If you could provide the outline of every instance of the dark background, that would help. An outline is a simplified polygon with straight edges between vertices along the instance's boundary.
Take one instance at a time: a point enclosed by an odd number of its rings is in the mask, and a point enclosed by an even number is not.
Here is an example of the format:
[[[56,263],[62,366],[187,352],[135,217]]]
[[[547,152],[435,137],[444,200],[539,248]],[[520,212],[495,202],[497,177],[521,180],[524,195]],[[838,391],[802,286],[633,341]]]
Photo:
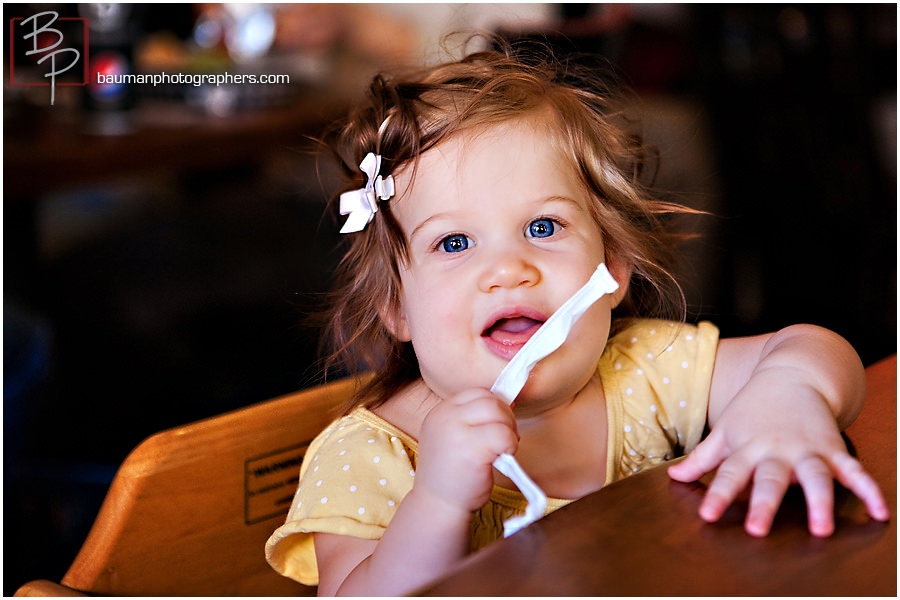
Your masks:
[[[82,543],[118,464],[137,443],[156,431],[217,414],[317,383],[316,331],[303,320],[328,285],[337,258],[335,221],[323,215],[324,193],[299,131],[294,142],[265,149],[256,160],[164,173],[103,176],[27,198],[7,161],[20,139],[35,135],[30,123],[47,119],[48,108],[6,87],[4,99],[4,596],[32,577],[59,580]],[[896,350],[896,4],[711,5],[700,4],[614,16],[601,5],[559,5],[564,36],[544,31],[560,48],[603,53],[620,67],[646,101],[649,132],[663,148],[660,184],[684,193],[689,203],[716,213],[702,223],[703,238],[692,246],[685,270],[693,317],[712,319],[726,336],[760,333],[801,321],[833,328],[852,342],[867,365]],[[142,8],[136,32],[168,30],[181,39],[190,32],[194,16],[189,7]],[[22,244],[29,226],[37,232],[36,248]],[[17,14],[6,3],[3,23]],[[60,165],[45,169],[49,179]]]

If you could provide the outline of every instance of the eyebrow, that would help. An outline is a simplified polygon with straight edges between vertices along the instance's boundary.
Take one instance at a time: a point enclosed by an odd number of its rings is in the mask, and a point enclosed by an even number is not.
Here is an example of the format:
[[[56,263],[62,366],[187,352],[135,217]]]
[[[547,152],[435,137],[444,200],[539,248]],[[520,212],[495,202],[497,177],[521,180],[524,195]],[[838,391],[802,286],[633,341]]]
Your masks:
[[[575,199],[567,196],[557,195],[552,195],[541,199],[537,199],[532,202],[543,206],[549,204],[559,203],[571,206],[579,211],[587,212],[583,206]],[[443,218],[450,218],[453,211],[443,211],[430,216],[413,229],[409,236],[410,241],[425,227],[432,222],[437,221]]]
[[[409,236],[410,241],[425,227],[432,222],[450,216],[450,212],[441,212],[430,216],[413,229]]]
[[[545,198],[542,202],[543,204],[554,203],[561,203],[573,206],[574,207],[579,210],[584,210],[584,208],[576,199],[566,196],[561,196],[555,195]]]

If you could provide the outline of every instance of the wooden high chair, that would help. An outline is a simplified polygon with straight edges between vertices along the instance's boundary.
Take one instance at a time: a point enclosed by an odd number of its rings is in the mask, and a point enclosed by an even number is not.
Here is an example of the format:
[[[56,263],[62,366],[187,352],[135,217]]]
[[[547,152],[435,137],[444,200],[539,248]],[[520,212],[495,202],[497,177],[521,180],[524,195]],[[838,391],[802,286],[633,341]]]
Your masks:
[[[344,379],[153,435],[136,447],[120,466],[86,541],[60,583],[38,580],[24,584],[15,596],[74,596],[85,595],[144,596],[256,596],[313,595],[317,591],[277,574],[265,561],[264,546],[270,534],[282,524],[296,489],[299,467],[309,442],[336,416],[337,410],[355,389],[355,380]]]

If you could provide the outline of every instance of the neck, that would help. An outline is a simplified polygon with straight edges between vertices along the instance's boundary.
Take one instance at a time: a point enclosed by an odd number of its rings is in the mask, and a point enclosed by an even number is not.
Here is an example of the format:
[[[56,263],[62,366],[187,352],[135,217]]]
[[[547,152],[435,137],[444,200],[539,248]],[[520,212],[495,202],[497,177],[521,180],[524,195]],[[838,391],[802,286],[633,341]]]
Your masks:
[[[577,498],[602,487],[606,477],[606,463],[608,430],[605,401],[599,375],[592,378],[575,396],[565,403],[558,403],[540,413],[517,419],[520,439],[516,457],[523,468],[548,495],[557,498]],[[498,483],[504,487],[510,487],[511,483],[498,479]]]

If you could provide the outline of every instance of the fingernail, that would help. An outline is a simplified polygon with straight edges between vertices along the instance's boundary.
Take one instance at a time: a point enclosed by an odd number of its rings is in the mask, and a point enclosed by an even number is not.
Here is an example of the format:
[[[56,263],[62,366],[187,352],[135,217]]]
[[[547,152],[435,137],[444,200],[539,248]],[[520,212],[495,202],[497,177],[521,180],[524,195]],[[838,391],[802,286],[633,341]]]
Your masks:
[[[713,522],[717,520],[718,516],[715,509],[711,505],[703,504],[699,509],[699,513],[702,519],[708,522]]]
[[[755,537],[765,537],[768,533],[767,529],[756,524],[750,523],[746,525],[746,531],[751,535]]]

